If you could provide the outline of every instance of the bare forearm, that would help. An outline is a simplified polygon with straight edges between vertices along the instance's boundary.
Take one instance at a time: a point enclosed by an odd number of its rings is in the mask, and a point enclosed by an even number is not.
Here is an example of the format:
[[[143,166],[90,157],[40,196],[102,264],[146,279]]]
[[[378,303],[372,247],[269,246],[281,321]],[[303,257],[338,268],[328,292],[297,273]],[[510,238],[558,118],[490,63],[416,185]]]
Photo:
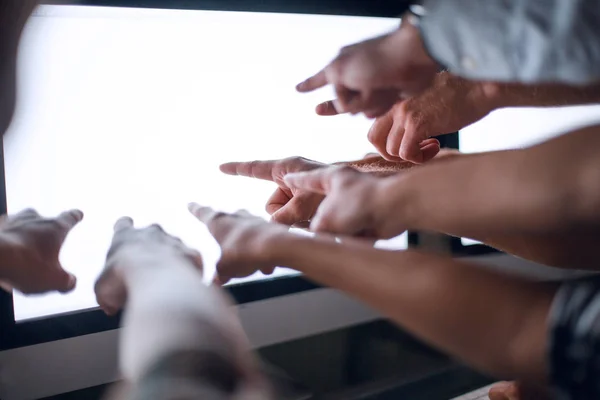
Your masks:
[[[574,233],[565,232],[560,234],[540,235],[524,235],[514,234],[508,235],[496,234],[473,238],[492,247],[527,260],[549,266],[570,269],[591,270],[596,271],[600,270],[600,258],[597,251],[597,244],[600,240],[599,235],[578,235]]]
[[[491,108],[518,107],[545,107],[577,105],[600,103],[600,84],[596,84],[585,86],[571,86],[558,84],[527,85],[516,83],[482,83],[482,87],[493,107]]]
[[[449,233],[459,236],[476,238],[514,234],[544,234],[574,230],[578,232],[594,233],[600,224],[600,160],[595,153],[595,148],[600,145],[600,127],[592,127],[567,135],[528,149],[490,153],[465,157],[458,157],[417,169],[403,176],[388,178],[386,192],[390,192],[390,209],[399,217],[398,223],[410,229]]]
[[[543,382],[545,375],[546,318],[553,295],[553,288],[503,276],[446,258],[409,252],[392,252],[303,238],[288,246],[279,246],[277,262],[301,271],[311,279],[343,291],[362,300],[417,336],[474,366],[498,376],[528,378]]]

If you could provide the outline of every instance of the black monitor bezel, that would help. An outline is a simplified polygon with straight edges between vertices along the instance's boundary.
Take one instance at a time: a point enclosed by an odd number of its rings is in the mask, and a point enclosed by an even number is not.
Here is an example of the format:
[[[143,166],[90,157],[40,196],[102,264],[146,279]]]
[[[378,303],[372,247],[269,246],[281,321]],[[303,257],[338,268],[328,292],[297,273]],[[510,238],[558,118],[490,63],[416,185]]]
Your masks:
[[[199,0],[180,0],[176,1],[156,0],[86,0],[77,1],[77,5],[122,7],[184,9],[284,13],[379,17],[397,17],[407,8],[409,1],[390,1],[370,0],[366,1],[322,0],[264,0],[260,1],[228,0],[211,1]],[[0,290],[0,351],[39,344],[117,329],[120,323],[120,316],[108,317],[99,309],[85,310],[15,323],[12,294]],[[238,304],[243,304],[320,288],[320,286],[300,276],[283,277],[245,283],[229,286],[228,290]],[[0,142],[0,212],[6,215],[7,208],[3,148]],[[409,232],[409,246],[417,245],[418,238],[416,234]]]
[[[452,255],[460,257],[475,256],[483,255],[500,254],[502,252],[492,247],[482,244],[464,245],[460,237],[450,237],[450,246]],[[442,147],[460,150],[460,132],[461,131],[440,137],[442,141]]]

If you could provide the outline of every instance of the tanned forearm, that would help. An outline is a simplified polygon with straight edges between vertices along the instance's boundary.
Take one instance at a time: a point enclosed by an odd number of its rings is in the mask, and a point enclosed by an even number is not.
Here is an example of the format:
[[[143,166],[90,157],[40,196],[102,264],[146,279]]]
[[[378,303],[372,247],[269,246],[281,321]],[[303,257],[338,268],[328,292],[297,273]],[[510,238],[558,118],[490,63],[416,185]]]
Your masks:
[[[310,279],[345,292],[365,302],[420,338],[482,370],[500,377],[521,378],[543,382],[546,376],[546,320],[555,288],[549,286],[516,279],[442,257],[411,252],[393,252],[374,249],[364,246],[342,245],[331,241],[298,237],[273,246],[274,260],[278,265],[285,265],[302,272]]]
[[[574,269],[600,271],[600,257],[598,256],[597,245],[600,240],[600,236],[565,232],[560,233],[543,235],[533,235],[513,234],[509,235],[495,234],[472,238],[494,248],[530,261],[550,266],[568,269]],[[450,232],[443,232],[455,236],[461,236]]]
[[[592,236],[587,234],[579,235],[573,232],[550,234],[526,234],[514,233],[506,235],[493,231],[471,238],[503,251],[534,262],[561,268],[595,270],[600,269],[599,257],[596,250],[596,246],[600,237]],[[356,168],[362,172],[373,173],[383,176],[389,176],[408,171],[418,165],[407,162],[390,162],[379,156],[375,155],[365,159],[341,164]],[[435,162],[447,160],[451,156],[457,155],[462,158],[469,157],[478,157],[482,154],[463,154],[442,149],[441,157],[436,158]],[[453,236],[461,236],[463,232],[459,228],[448,231],[440,232]]]
[[[382,191],[389,194],[388,213],[401,226],[414,230],[452,233],[457,236],[492,239],[499,236],[522,235],[544,235],[567,231],[571,234],[597,235],[600,224],[600,161],[595,150],[600,144],[600,127],[596,126],[575,132],[528,149],[496,152],[451,159],[419,168],[401,176],[388,178]]]
[[[589,85],[581,87],[558,84],[526,85],[515,83],[482,83],[483,90],[493,109],[508,107],[552,107],[600,103],[600,84]]]

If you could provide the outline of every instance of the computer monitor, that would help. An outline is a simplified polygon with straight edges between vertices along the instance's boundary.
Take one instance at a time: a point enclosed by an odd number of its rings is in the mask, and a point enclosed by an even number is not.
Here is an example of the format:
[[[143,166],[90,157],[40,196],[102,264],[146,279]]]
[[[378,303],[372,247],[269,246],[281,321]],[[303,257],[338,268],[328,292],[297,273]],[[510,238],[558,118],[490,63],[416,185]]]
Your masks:
[[[260,4],[258,12],[238,1],[201,2],[105,2],[103,7],[84,5],[41,5],[25,29],[19,56],[19,98],[15,117],[5,138],[3,153],[6,209],[10,214],[31,206],[48,217],[75,206],[85,212],[84,221],[71,232],[60,255],[64,267],[78,276],[78,286],[72,293],[27,297],[0,293],[0,398],[5,400],[38,398],[117,380],[117,342],[119,319],[105,317],[95,302],[92,285],[102,267],[116,218],[129,214],[140,226],[156,222],[203,253],[207,266],[214,265],[220,250],[205,229],[187,213],[186,203],[194,201],[230,212],[242,208],[265,217],[264,204],[275,187],[270,183],[220,174],[218,164],[233,160],[276,159],[298,155],[325,162],[356,159],[371,151],[366,135],[372,121],[350,116],[327,118],[315,116],[314,105],[334,95],[329,89],[303,96],[295,92],[294,85],[322,67],[345,45],[392,30],[403,7],[402,1],[391,9],[376,2],[359,6],[340,1],[292,2],[282,1]],[[377,318],[373,311],[333,290],[318,287],[289,269],[279,268],[273,278],[258,274],[228,286],[239,304],[242,321],[254,346],[263,346]],[[407,234],[380,246],[402,249],[408,246]],[[363,15],[333,16],[326,13]]]
[[[536,144],[579,128],[594,124],[600,123],[600,105],[587,105],[585,106],[577,106],[542,108],[508,108],[495,111],[481,120],[461,130],[458,134],[458,140],[454,141],[463,153],[474,153],[521,148]],[[463,255],[476,255],[496,252],[497,251],[476,241],[466,238],[452,238],[452,249],[454,254]]]

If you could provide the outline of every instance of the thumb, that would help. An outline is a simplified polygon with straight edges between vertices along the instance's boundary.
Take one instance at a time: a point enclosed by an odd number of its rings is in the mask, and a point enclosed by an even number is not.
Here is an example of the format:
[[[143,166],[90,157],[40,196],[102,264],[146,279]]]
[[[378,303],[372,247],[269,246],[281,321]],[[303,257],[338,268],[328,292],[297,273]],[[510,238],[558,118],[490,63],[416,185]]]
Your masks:
[[[71,291],[75,288],[77,281],[76,277],[72,274],[69,273],[60,267],[59,268],[51,271],[51,275],[48,279],[48,285],[52,285],[51,289],[57,290],[62,293],[67,293]]]
[[[66,211],[62,213],[56,218],[57,222],[63,226],[67,232],[69,231],[83,219],[83,212],[74,208],[73,210]]]
[[[308,221],[313,217],[318,207],[322,200],[322,196],[308,191],[300,191],[291,200],[272,215],[272,221],[289,226]]]

